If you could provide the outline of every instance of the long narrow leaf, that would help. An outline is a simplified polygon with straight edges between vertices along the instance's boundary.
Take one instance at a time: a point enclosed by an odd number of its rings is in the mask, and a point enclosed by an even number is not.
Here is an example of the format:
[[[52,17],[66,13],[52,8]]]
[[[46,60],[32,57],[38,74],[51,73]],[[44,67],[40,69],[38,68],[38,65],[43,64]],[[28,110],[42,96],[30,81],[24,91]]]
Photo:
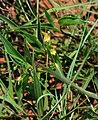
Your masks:
[[[39,48],[42,48],[42,44],[36,37],[25,31],[24,32],[23,30],[21,35],[24,37],[26,37],[26,39],[31,45],[31,43],[35,43],[35,46],[37,44]]]
[[[37,36],[40,42],[43,43],[43,40],[41,30],[41,26],[39,16],[38,17],[38,25]]]
[[[6,97],[2,96],[0,96],[0,99],[5,101],[11,104],[17,111],[17,112],[21,112],[25,113],[23,109],[12,99],[14,98],[11,98],[11,96],[9,94],[8,92]],[[7,90],[8,91],[5,85],[4,84],[0,78],[0,85],[4,93],[6,94]]]
[[[4,21],[13,29],[22,35],[24,37],[28,38],[26,39],[30,43],[34,42],[35,44],[37,44],[40,48],[42,48],[42,45],[41,42],[42,42],[42,37],[41,37],[41,30],[40,30],[41,28],[40,28],[41,26],[40,26],[40,22],[38,22],[38,26],[36,26],[36,29],[38,27],[38,39],[36,37],[25,31],[25,30],[20,29],[21,27],[20,27],[17,25],[14,22],[8,19],[9,19],[0,14],[0,19]],[[39,40],[38,40],[39,39]]]
[[[2,41],[6,49],[6,52],[12,56],[12,57],[21,61],[21,62],[25,62],[25,60],[23,56],[13,47],[11,43],[0,34],[0,38]]]
[[[40,24],[41,28],[42,29],[46,29],[50,30],[48,29],[53,30],[59,32],[60,32],[59,28],[52,26],[50,25],[52,24],[46,23],[42,23]],[[27,25],[19,26],[20,29],[26,29],[37,28],[39,26],[37,24],[33,24],[31,25]]]
[[[17,25],[13,22],[7,18],[0,14],[0,19],[6,22],[9,26],[13,28],[17,27]]]
[[[52,18],[51,15],[50,16],[46,9],[44,9],[45,14],[48,21],[53,27],[54,25],[54,23]]]

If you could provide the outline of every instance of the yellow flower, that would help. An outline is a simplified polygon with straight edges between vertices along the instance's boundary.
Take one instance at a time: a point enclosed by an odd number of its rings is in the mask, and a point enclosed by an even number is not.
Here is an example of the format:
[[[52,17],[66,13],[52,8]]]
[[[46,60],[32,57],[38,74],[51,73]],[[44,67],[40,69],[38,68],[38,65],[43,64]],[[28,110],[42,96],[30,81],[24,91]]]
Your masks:
[[[52,55],[56,55],[56,50],[55,49],[51,49],[50,51]]]
[[[49,36],[50,32],[48,30],[48,33],[42,32],[42,33],[44,36],[44,42],[49,42],[50,40],[50,34]]]

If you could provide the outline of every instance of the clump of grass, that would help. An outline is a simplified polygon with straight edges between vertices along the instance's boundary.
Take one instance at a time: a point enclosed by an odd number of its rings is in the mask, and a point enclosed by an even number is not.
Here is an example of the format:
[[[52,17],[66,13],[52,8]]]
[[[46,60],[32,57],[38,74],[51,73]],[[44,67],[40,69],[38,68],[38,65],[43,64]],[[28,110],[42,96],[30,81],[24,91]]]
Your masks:
[[[43,120],[46,119],[90,119],[97,118],[98,105],[93,105],[92,100],[98,100],[98,93],[97,95],[98,87],[97,77],[98,71],[97,72],[98,64],[98,60],[96,55],[98,51],[98,46],[96,40],[97,36],[93,35],[92,32],[96,25],[98,21],[97,19],[93,24],[88,21],[82,19],[80,14],[76,15],[72,14],[73,15],[64,15],[62,17],[56,14],[56,11],[61,11],[63,15],[63,10],[69,10],[70,8],[77,7],[93,3],[94,3],[95,5],[96,1],[92,2],[87,2],[78,4],[74,4],[69,6],[61,6],[53,8],[48,10],[44,9],[44,13],[39,14],[39,0],[37,2],[37,10],[38,11],[34,12],[29,2],[23,1],[18,0],[18,6],[20,6],[22,10],[25,24],[20,26],[16,23],[0,14],[0,19],[5,22],[8,26],[3,25],[7,28],[5,30],[3,27],[0,33],[0,39],[4,47],[2,45],[2,49],[4,53],[6,60],[7,71],[6,76],[4,81],[0,78],[1,94],[0,98],[1,102],[0,107],[1,107],[0,116],[1,119],[6,118],[9,116],[19,117],[19,119],[24,119],[29,116],[26,110],[32,110],[32,117]],[[51,77],[51,75],[54,80],[62,83],[63,87],[61,88],[62,92],[58,93],[56,87],[52,88],[55,89],[51,91],[52,87],[48,84]],[[16,34],[15,39],[16,40],[22,39],[22,48],[19,46],[15,46],[13,38],[9,37],[12,33]],[[52,17],[52,11],[58,20],[58,25],[61,27],[56,26],[53,18]],[[48,23],[40,23],[42,15],[46,17]],[[25,11],[23,3],[27,5],[29,11]],[[55,33],[64,35],[62,37],[56,37]],[[33,18],[31,21],[28,13],[33,14]],[[18,74],[15,78],[15,70]],[[53,2],[54,5],[57,5],[57,3]],[[89,24],[92,24],[90,29]],[[7,85],[4,83],[7,82]],[[18,10],[18,8],[15,9]]]

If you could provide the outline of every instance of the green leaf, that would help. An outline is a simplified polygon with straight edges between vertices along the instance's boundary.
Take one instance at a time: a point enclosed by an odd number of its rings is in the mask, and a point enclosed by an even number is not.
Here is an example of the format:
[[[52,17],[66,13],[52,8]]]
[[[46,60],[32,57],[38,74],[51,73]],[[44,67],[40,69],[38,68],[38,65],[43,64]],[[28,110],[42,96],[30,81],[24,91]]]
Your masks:
[[[94,76],[94,69],[93,68],[88,70],[88,74],[87,78],[82,85],[83,88],[86,89],[88,85],[93,78]]]
[[[45,14],[48,21],[53,27],[54,25],[54,23],[52,18],[51,15],[50,16],[46,9],[44,9]]]
[[[24,91],[28,85],[29,74],[23,74],[22,77],[22,85],[23,93]]]
[[[14,28],[18,26],[13,22],[7,18],[0,14],[0,19],[4,21],[8,24],[9,24],[9,26],[13,28]]]
[[[83,21],[82,19],[77,17],[77,16],[72,15],[70,16],[64,16],[58,20],[58,23],[62,26],[71,25],[75,25],[79,24],[84,23],[84,19]]]
[[[23,56],[15,49],[11,43],[0,34],[0,38],[2,41],[5,47],[6,52],[11,55],[14,59],[17,59],[22,62],[25,62],[25,60]]]
[[[36,68],[34,66],[34,73],[33,71],[34,81],[34,93],[36,97],[36,99],[37,101],[39,97],[42,96],[42,92],[41,85],[36,72]],[[41,99],[41,101],[39,103],[39,107],[38,112],[39,110],[39,116],[42,116],[43,114],[43,99]]]
[[[41,24],[41,29],[47,29],[50,30],[48,29],[60,32],[59,28],[53,26],[52,27],[50,23],[41,23],[40,26]],[[37,24],[33,24],[31,25],[27,25],[19,26],[20,29],[28,29],[37,28],[39,26]]]
[[[40,23],[39,21],[37,26],[35,25],[33,26],[37,28],[38,26],[38,36],[39,40],[34,36],[24,30],[22,30],[22,27],[20,27],[17,25],[12,21],[5,17],[0,14],[0,19],[6,22],[11,28],[15,30],[22,35],[22,36],[28,38],[26,39],[29,43],[33,43],[37,45],[37,47],[43,48],[42,47],[41,41],[42,42],[43,41],[41,36],[41,32],[39,31],[41,31],[40,29],[41,25],[40,27]],[[23,28],[24,28],[24,27],[23,26]]]
[[[38,17],[38,24],[37,33],[38,39],[42,44],[43,42],[43,40],[41,30],[41,26],[39,16]]]
[[[61,71],[59,72],[63,74],[62,65],[62,64],[59,58],[58,54],[57,53],[54,57],[55,61],[55,64],[58,69],[56,70]]]
[[[94,77],[94,82],[98,90],[98,78]]]
[[[21,35],[26,38],[26,39],[30,44],[30,46],[32,42],[33,43],[39,47],[40,48],[42,48],[42,43],[33,35],[25,31],[24,32],[23,30]],[[33,46],[32,45],[32,47],[33,47]]]
[[[17,112],[21,112],[25,113],[23,109],[18,105],[10,95],[8,91],[8,90],[0,78],[0,85],[3,91],[7,96],[0,96],[0,100],[3,100],[9,103],[15,108]]]
[[[24,56],[27,62],[31,65],[32,65],[32,57],[29,50],[27,43],[25,43],[24,50]]]
[[[94,50],[95,52],[98,52],[98,45],[97,45],[94,47]],[[96,43],[97,44],[97,43]]]

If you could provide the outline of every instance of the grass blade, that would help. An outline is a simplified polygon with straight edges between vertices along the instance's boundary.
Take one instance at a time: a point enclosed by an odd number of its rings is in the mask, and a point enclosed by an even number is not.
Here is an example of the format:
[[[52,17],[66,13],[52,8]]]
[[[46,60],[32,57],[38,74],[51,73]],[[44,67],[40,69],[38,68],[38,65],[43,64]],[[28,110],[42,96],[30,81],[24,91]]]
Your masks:
[[[4,21],[12,28],[18,27],[16,24],[7,18],[0,14],[0,19]]]
[[[52,18],[51,15],[50,16],[46,9],[44,9],[45,14],[48,21],[53,27],[54,25],[54,23]]]
[[[43,40],[41,30],[41,26],[39,16],[38,17],[38,22],[37,35],[38,39],[43,45]]]
[[[23,56],[13,47],[11,43],[0,34],[0,37],[5,47],[6,52],[12,56],[13,58],[17,59],[22,62],[25,62],[25,60]]]

